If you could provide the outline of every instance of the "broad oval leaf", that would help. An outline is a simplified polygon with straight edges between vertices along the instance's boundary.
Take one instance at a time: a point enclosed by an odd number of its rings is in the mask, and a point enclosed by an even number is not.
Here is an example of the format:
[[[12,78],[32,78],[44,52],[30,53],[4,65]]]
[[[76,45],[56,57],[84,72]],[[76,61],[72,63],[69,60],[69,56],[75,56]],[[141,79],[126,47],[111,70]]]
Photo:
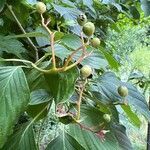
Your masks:
[[[0,0],[0,5],[1,3],[0,8],[0,13],[2,11],[6,2],[6,0]]]
[[[36,90],[39,89],[48,89],[46,85],[45,79],[43,73],[40,72],[35,69],[32,69],[28,71],[27,70],[26,75],[28,84],[31,92]],[[44,62],[40,64],[39,67],[42,68],[46,68],[49,64],[49,62]]]
[[[141,0],[141,7],[145,14],[145,16],[149,16],[150,14],[150,1],[148,0]]]
[[[8,134],[9,136],[12,132],[13,126],[21,112],[23,112],[25,109],[28,103],[30,97],[28,85],[23,71],[21,67],[0,67],[0,96],[1,94],[0,101],[0,149],[6,141]]]
[[[131,143],[128,137],[127,138],[126,129],[123,125],[118,125],[114,124],[116,125],[112,125],[112,131],[114,134],[118,142],[120,147],[124,150],[133,150]]]
[[[31,94],[31,100],[28,105],[27,112],[32,118],[38,117],[35,119],[38,120],[44,118],[48,113],[48,107],[50,103],[51,101],[52,103],[52,98],[47,91],[43,89],[38,89],[40,90],[33,91]]]
[[[6,143],[2,149],[3,150],[38,150],[38,149],[35,142],[33,128],[32,130],[32,126],[28,126],[28,123],[27,123],[25,124],[24,124],[14,133],[9,137]]]
[[[118,70],[120,65],[119,64],[117,61],[116,59],[115,61],[115,58],[101,47],[100,49],[104,55],[106,59],[111,67],[112,68]]]
[[[46,45],[50,45],[50,35],[49,34],[44,27],[40,26],[36,28],[35,32],[37,32],[45,35],[46,36],[36,37],[36,40],[39,46],[42,47]],[[47,48],[44,49],[47,50]]]
[[[82,46],[82,44],[81,40],[78,36],[70,34],[65,35],[63,38],[62,36],[61,42],[62,42],[68,47],[75,50],[76,49]]]
[[[69,131],[68,131],[70,135],[76,139],[79,143],[80,144],[86,149],[84,150],[99,150],[97,149],[106,150],[120,150],[120,149],[116,140],[113,134],[109,133],[106,133],[104,142],[96,133],[95,133],[80,127],[79,125],[69,125]]]
[[[121,106],[124,111],[133,125],[137,126],[139,129],[141,125],[141,122],[139,118],[136,113],[134,113],[131,109],[129,105],[128,106],[124,105]]]
[[[24,48],[22,43],[15,39],[10,39],[6,36],[7,37],[3,36],[0,35],[0,52],[1,50],[0,54],[3,50],[4,51],[8,53],[14,54],[19,57],[20,57],[20,54],[26,51],[25,48]]]
[[[149,120],[150,120],[150,111],[149,111],[147,103],[144,97],[132,84],[128,83],[121,82],[116,76],[114,73],[110,72],[107,72],[101,76],[96,80],[96,85],[95,83],[91,86],[91,90],[95,99],[97,102],[99,101],[105,104],[120,102],[118,103],[124,103],[124,99],[119,95],[117,90],[120,85],[123,85],[127,87],[129,92],[128,96],[125,98],[130,106],[134,106],[135,109],[143,115]]]
[[[93,47],[89,47],[88,46],[87,51],[90,52],[93,50],[93,52],[80,63],[83,65],[89,65],[93,68],[95,69],[99,69],[103,68],[104,69],[108,66],[108,62],[106,61],[104,57],[100,52],[95,49],[91,48]],[[76,53],[73,58],[75,59],[73,60],[78,60],[81,55],[82,55],[81,52],[82,51],[80,51]]]
[[[78,75],[78,71],[76,67],[73,68],[67,71],[59,73],[56,73],[44,74],[46,82],[49,88],[50,93],[51,93],[55,100],[56,104],[60,102],[63,102],[68,100],[72,95],[74,91],[74,89],[75,83],[77,79],[79,74]]]
[[[76,20],[77,16],[82,13],[80,12],[82,11],[77,10],[79,9],[73,8],[69,8],[58,5],[52,4],[55,10],[62,16],[63,16],[65,20]]]
[[[99,125],[103,123],[104,123],[103,114],[105,113],[103,113],[98,109],[94,107],[91,106],[81,105],[81,119],[80,119],[82,124],[86,125],[88,127],[94,127],[96,131],[97,126],[99,128],[100,128]]]
[[[63,132],[56,138],[49,143],[46,149],[47,150],[85,150],[73,137],[66,132],[65,131],[61,131]]]
[[[130,9],[131,16],[132,14],[133,19],[140,19],[140,14],[136,7],[134,6],[130,6],[129,10]]]

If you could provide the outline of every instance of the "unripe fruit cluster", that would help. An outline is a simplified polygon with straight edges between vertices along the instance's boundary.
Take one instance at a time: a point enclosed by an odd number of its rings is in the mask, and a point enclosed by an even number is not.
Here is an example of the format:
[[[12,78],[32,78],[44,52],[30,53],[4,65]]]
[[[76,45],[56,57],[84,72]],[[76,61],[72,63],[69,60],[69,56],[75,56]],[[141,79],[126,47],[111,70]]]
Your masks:
[[[89,37],[90,37],[94,34],[95,30],[95,25],[91,22],[87,22],[87,18],[85,14],[80,14],[77,19],[78,24],[81,26],[83,26],[82,30],[85,35]],[[92,39],[91,38],[91,42],[90,40],[92,46],[96,48],[98,48],[100,44],[100,39],[96,37]]]

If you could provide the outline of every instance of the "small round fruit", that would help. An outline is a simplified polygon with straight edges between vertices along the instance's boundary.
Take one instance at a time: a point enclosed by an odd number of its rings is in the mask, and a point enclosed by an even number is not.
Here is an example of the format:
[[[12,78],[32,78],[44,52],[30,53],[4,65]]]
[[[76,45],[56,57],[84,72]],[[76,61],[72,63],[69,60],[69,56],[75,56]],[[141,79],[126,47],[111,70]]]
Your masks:
[[[96,48],[98,48],[100,44],[100,39],[98,38],[95,38],[91,39],[91,45]]]
[[[105,114],[104,113],[103,118],[106,122],[110,122],[111,120],[111,116],[109,114]]]
[[[92,22],[88,22],[84,24],[83,29],[83,33],[88,36],[92,36],[95,31],[95,27],[93,23]]]
[[[125,86],[119,86],[118,88],[118,92],[120,96],[125,97],[128,95],[128,88]]]
[[[80,26],[82,26],[87,22],[87,18],[85,14],[81,14],[77,17],[77,21]]]
[[[42,2],[38,2],[36,5],[36,9],[38,13],[43,14],[45,11],[46,13],[46,5]]]
[[[82,77],[86,78],[90,76],[92,73],[92,68],[90,66],[86,65],[84,65],[81,69],[80,71],[82,76]]]

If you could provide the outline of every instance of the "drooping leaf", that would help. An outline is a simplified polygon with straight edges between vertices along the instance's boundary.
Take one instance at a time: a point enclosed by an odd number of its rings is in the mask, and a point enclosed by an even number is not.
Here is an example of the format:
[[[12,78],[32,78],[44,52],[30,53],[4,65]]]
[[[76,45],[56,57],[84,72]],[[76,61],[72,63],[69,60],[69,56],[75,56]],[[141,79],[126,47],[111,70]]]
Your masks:
[[[2,11],[6,2],[6,0],[0,0],[0,13]]]
[[[35,32],[36,32],[46,35],[43,37],[36,37],[36,40],[39,46],[51,45],[50,44],[50,35],[49,34],[44,27],[40,26],[36,28]],[[47,48],[43,49],[46,50],[47,50]]]
[[[118,62],[117,63],[117,59],[116,61],[115,59],[112,55],[107,52],[102,48],[99,50],[101,50],[108,62],[110,66],[114,69],[118,70],[119,66],[120,66]]]
[[[86,149],[84,150],[99,150],[97,149],[106,150],[110,150],[108,149],[115,150],[120,150],[120,149],[116,140],[113,134],[109,133],[106,133],[104,142],[96,133],[95,133],[80,127],[81,126],[75,125],[69,125],[69,131],[68,131],[70,135],[76,139],[79,143],[80,144]]]
[[[48,111],[48,107],[51,102],[52,102],[52,98],[47,91],[43,89],[38,89],[40,90],[33,91],[31,94],[31,100],[28,105],[27,112],[32,118],[35,118],[36,116],[36,120],[42,119],[43,118],[47,115]]]
[[[130,6],[130,12],[133,18],[136,19],[140,19],[140,14],[136,7],[134,6]]]
[[[141,7],[145,14],[145,16],[149,16],[150,14],[150,1],[148,0],[141,0]]]
[[[74,50],[80,47],[81,47],[82,43],[80,38],[78,36],[70,34],[65,35],[64,37],[62,37],[61,41],[68,47],[74,49]]]
[[[93,50],[93,52],[86,58],[80,63],[83,65],[88,65],[95,69],[99,69],[103,68],[103,69],[107,67],[108,66],[108,62],[106,61],[104,57],[100,52],[95,49],[92,49],[92,47],[90,47],[86,50],[89,52]],[[75,54],[74,59],[74,60],[78,60],[78,58],[82,55],[80,50],[79,52]]]
[[[66,132],[65,131],[61,131],[63,132],[56,138],[49,143],[46,149],[47,150],[86,150],[81,146],[83,145],[81,145],[70,135]]]
[[[60,44],[55,44],[54,47],[56,56],[62,59],[63,60],[68,57],[71,53],[71,51],[70,51],[64,46]]]
[[[90,106],[82,105],[81,108],[81,117],[80,119],[82,124],[86,125],[87,126],[93,128],[91,127],[95,128],[96,131],[98,127],[100,129],[99,125],[102,123],[104,123],[103,114],[105,113],[103,113],[99,110],[94,107]]]
[[[6,141],[8,134],[9,136],[12,132],[12,129],[16,121],[20,114],[20,113],[24,111],[28,103],[29,99],[29,90],[28,86],[24,73],[21,68],[22,67],[0,67],[0,96],[1,94],[0,103],[0,149]]]
[[[73,67],[75,68],[73,68],[67,71],[59,73],[56,73],[44,74],[46,82],[49,88],[50,93],[51,93],[54,98],[56,103],[63,102],[63,101],[67,101],[72,95],[74,91],[74,89],[75,83],[78,77],[78,72],[77,68]]]
[[[6,37],[0,35],[0,53],[2,53],[4,51],[8,53],[14,54],[18,56],[19,57],[21,53],[25,52],[25,48],[24,48],[22,43],[15,39],[10,39]]]
[[[139,129],[141,125],[141,122],[139,118],[136,113],[135,113],[131,110],[130,106],[123,105],[121,106],[124,111],[129,119],[133,124],[134,125],[138,127]]]
[[[76,20],[77,16],[82,13],[80,12],[82,11],[77,10],[79,9],[73,8],[63,7],[63,6],[52,4],[55,10],[62,16],[67,20]]]
[[[26,149],[31,150],[37,150],[37,147],[35,142],[34,135],[33,131],[32,126],[27,127],[28,125],[28,123],[27,123],[23,125],[18,129],[18,130],[9,137],[6,143],[2,149],[3,150],[28,150]]]
[[[122,125],[113,125],[112,127],[113,133],[114,133],[116,138],[118,142],[120,147],[124,150],[133,150],[132,145],[126,133],[126,128]]]
[[[39,89],[48,89],[46,85],[45,79],[43,74],[35,69],[32,69],[26,72],[26,73],[28,84],[31,92],[32,91]],[[49,64],[49,62],[44,62],[39,65],[40,68],[44,68],[48,66]]]
[[[143,115],[149,120],[150,120],[150,111],[149,111],[147,103],[144,97],[132,84],[128,83],[121,82],[116,76],[114,73],[110,72],[107,72],[101,76],[96,80],[96,85],[95,83],[91,86],[91,90],[95,99],[97,102],[99,101],[105,104],[113,103],[115,102],[124,103],[124,101],[127,101],[129,105],[134,107],[137,111]],[[126,86],[127,87],[129,92],[128,96],[124,99],[118,94],[118,90],[117,90],[120,85]]]

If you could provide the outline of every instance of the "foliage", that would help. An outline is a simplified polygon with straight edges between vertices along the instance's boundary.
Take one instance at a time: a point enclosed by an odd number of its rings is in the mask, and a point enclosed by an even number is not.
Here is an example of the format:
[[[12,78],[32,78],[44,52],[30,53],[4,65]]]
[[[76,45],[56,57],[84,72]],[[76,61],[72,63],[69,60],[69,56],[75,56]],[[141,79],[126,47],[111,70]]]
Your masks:
[[[133,22],[140,21],[142,9],[147,17],[150,13],[150,6],[148,0],[138,1],[117,1],[102,0],[104,1],[94,0],[80,0],[76,1],[70,0],[57,1],[45,0],[47,11],[39,11],[35,9],[36,0],[22,0],[16,1],[6,0],[2,0],[0,6],[0,85],[1,89],[0,106],[0,149],[14,149],[18,150],[23,149],[35,150],[39,148],[41,129],[49,114],[52,121],[57,127],[55,136],[49,139],[44,148],[48,150],[55,149],[82,149],[87,150],[94,149],[116,149],[132,150],[132,145],[126,133],[126,128],[120,122],[118,106],[120,105],[133,125],[139,128],[141,126],[141,122],[135,110],[150,122],[150,112],[145,98],[142,94],[130,81],[123,83],[117,73],[121,64],[114,57],[115,51],[110,51],[110,47],[111,43],[107,43],[107,35],[111,37],[111,41],[119,39],[117,32],[113,32],[112,35],[108,34],[108,28],[112,30],[118,31],[118,27],[117,22],[120,15],[126,16]],[[94,35],[88,37],[82,32],[84,28],[77,23],[77,18],[80,13],[85,13],[89,22],[93,22],[94,28],[96,29]],[[118,86],[124,86],[128,88],[128,96],[122,97],[118,92]],[[81,75],[80,69],[85,65],[91,66],[88,77]],[[93,47],[90,42],[93,37],[100,38],[101,42],[100,46]],[[35,123],[43,120],[37,134],[37,138],[34,137],[35,131],[33,127]],[[119,44],[124,44],[125,38],[117,45],[115,42],[115,50],[120,50]],[[110,116],[109,122],[103,117],[106,113]],[[127,43],[131,48],[130,52],[134,48],[134,44]],[[122,46],[121,52],[127,48]],[[132,37],[136,38],[137,35]],[[54,109],[53,113],[50,112]]]

